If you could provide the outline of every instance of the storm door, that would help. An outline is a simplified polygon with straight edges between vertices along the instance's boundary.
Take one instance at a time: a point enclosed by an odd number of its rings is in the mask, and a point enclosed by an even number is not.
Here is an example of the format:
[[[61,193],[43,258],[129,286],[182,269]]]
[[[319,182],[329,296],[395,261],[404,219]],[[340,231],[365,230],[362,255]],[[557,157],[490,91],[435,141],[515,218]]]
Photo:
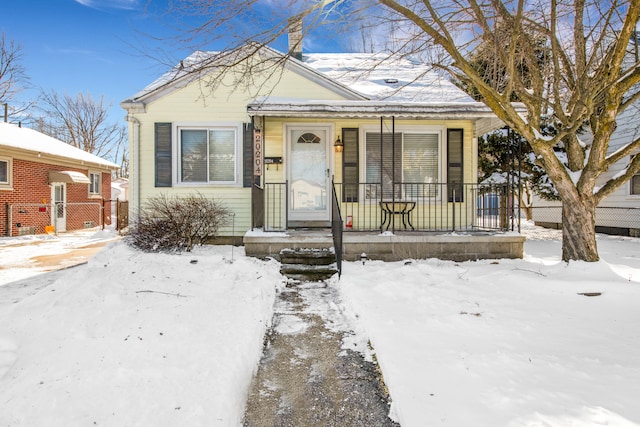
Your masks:
[[[289,220],[298,222],[330,221],[330,213],[330,156],[332,144],[330,142],[331,126],[304,126],[292,125],[287,127],[288,143],[289,150],[288,161],[289,166],[288,171],[290,187],[289,196]]]
[[[53,205],[52,212],[52,223],[55,227],[56,232],[62,232],[66,231],[66,183],[56,183],[52,185],[52,201]]]

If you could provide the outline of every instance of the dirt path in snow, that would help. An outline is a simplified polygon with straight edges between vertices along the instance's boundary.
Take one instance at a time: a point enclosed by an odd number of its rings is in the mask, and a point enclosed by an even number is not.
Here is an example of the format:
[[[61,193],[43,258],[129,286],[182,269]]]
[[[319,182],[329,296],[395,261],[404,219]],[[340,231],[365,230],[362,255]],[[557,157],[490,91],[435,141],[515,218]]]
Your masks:
[[[338,304],[338,291],[324,282],[311,282],[295,285],[290,285],[280,293],[277,300],[271,329],[265,340],[265,350],[250,392],[243,427],[326,426],[372,426],[381,427],[398,425],[389,419],[389,399],[376,364],[366,361],[360,352],[344,348],[342,339],[353,333],[346,328],[346,322]]]

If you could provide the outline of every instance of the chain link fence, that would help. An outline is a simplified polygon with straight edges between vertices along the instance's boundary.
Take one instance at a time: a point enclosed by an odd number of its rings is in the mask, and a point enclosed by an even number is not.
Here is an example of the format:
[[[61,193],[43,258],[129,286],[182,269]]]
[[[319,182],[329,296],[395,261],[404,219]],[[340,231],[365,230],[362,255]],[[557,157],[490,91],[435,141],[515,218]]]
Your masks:
[[[8,205],[7,210],[8,225],[7,229],[9,237],[32,234],[42,234],[46,233],[53,234],[60,232],[98,227],[103,225],[103,207],[101,202],[90,202],[86,203],[67,203],[45,204],[16,204]]]
[[[640,237],[640,207],[608,207],[600,206],[596,208],[595,220],[596,224],[596,232],[636,237]],[[541,206],[532,208],[532,217],[535,223],[544,227],[561,229],[562,225],[562,205],[555,206]]]

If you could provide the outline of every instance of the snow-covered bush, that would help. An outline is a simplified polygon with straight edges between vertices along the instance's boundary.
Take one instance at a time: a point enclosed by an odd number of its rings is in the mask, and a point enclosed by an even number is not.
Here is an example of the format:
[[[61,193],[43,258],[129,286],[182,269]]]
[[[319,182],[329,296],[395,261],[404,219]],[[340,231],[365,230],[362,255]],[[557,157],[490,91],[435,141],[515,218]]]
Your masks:
[[[205,243],[215,237],[220,227],[227,224],[231,216],[230,210],[214,199],[207,198],[199,193],[182,197],[161,195],[148,199],[130,230],[127,240],[133,246],[146,251],[178,251],[183,250],[190,251],[194,245]]]

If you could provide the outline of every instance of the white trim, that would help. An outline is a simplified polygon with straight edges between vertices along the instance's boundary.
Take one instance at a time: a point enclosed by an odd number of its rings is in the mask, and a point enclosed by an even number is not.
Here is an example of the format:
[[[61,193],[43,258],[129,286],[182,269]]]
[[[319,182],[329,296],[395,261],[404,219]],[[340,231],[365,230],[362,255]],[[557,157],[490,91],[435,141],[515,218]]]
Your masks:
[[[92,175],[97,175],[98,177],[98,191],[96,192],[91,192],[91,183],[87,186],[88,190],[88,193],[89,197],[96,196],[100,196],[102,193],[102,173],[98,171],[95,171],[89,170],[87,175],[90,181],[92,182]]]
[[[243,127],[242,123],[234,122],[174,122],[172,126],[172,163],[173,187],[191,188],[204,187],[242,187],[243,183],[242,169],[243,163]],[[180,166],[181,162],[180,141],[180,130],[191,130],[231,130],[235,131],[235,150],[234,181],[181,182],[181,171]]]
[[[290,200],[288,204],[289,208],[289,220],[296,221],[329,221],[331,218],[331,178],[335,173],[334,169],[335,163],[335,154],[333,150],[333,146],[335,134],[335,124],[327,122],[325,123],[317,122],[313,123],[293,122],[285,122],[283,125],[283,146],[284,165],[283,172],[286,180],[289,181],[289,194],[287,194],[287,198],[291,196],[292,184],[290,179],[291,169],[291,162],[290,164],[292,143],[290,136],[291,132],[295,130],[308,131],[320,130],[326,132],[327,138],[325,149],[328,174],[326,178],[326,210],[319,212],[309,212],[308,218],[291,218],[293,206]]]

